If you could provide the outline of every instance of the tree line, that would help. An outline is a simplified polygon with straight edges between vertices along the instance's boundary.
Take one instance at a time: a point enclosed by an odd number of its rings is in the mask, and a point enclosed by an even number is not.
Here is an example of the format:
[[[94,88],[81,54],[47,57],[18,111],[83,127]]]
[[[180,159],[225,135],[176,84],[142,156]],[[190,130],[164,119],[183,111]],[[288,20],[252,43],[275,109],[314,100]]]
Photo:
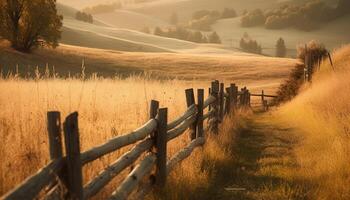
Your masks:
[[[86,22],[89,23],[93,23],[93,16],[90,14],[86,13],[82,11],[77,11],[79,12],[76,12],[75,18],[80,21]]]
[[[240,47],[243,51],[251,53],[260,54],[262,54],[262,46],[255,40],[251,38],[248,34],[249,33],[244,33],[244,34],[240,41]],[[287,48],[285,42],[283,38],[279,38],[276,43],[276,49],[275,56],[278,57],[286,57],[287,55]]]
[[[177,27],[172,27],[164,29],[159,27],[157,27],[153,30],[153,34],[158,36],[172,38],[189,41],[197,43],[210,43],[221,44],[221,40],[219,35],[215,32],[209,33],[210,34],[205,34],[200,31],[192,31],[187,29],[187,28],[180,26],[175,26]],[[152,31],[147,27],[146,27],[140,31],[148,34],[152,34]]]
[[[265,12],[260,9],[257,9],[244,13],[241,19],[241,27],[251,27],[255,26],[264,25],[266,29],[281,29],[289,27],[294,27],[300,30],[309,31],[314,30],[320,27],[322,23],[325,23],[338,18],[345,15],[349,13],[350,9],[350,0],[339,0],[339,1],[336,7],[332,7],[320,0],[314,0],[301,5],[284,5],[276,9],[265,11]]]

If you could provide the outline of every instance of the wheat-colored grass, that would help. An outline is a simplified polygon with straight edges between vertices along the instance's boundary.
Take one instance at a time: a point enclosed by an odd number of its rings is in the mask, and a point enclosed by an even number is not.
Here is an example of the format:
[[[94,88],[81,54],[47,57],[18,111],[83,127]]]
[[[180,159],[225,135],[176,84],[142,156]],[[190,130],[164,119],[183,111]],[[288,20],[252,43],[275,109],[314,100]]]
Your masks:
[[[134,76],[126,79],[115,78],[111,79],[102,79],[94,77],[88,79],[76,78],[62,79],[38,75],[36,79],[25,80],[15,76],[0,79],[0,155],[2,159],[0,166],[0,196],[8,191],[49,162],[48,144],[46,126],[46,112],[54,110],[60,111],[63,118],[73,111],[79,111],[79,125],[81,144],[81,150],[83,151],[102,143],[109,139],[126,133],[138,127],[148,120],[148,114],[150,99],[160,100],[160,107],[169,107],[169,121],[182,114],[186,109],[186,104],[184,90],[188,88],[208,88],[210,82],[166,80],[153,80],[143,77]],[[178,194],[186,194],[208,186],[212,174],[202,168],[204,161],[212,170],[216,162],[230,159],[229,154],[225,154],[224,143],[228,146],[233,140],[226,139],[233,136],[231,130],[236,124],[227,120],[223,129],[225,133],[219,138],[215,137],[211,138],[204,149],[200,148],[170,176],[169,182],[176,187],[169,189],[170,199],[179,199]],[[95,177],[103,169],[127,150],[130,146],[103,157],[84,167],[84,183]],[[184,135],[169,143],[169,157],[189,143],[189,136],[186,132]],[[117,177],[101,192],[97,195],[98,199],[107,197],[116,187],[130,169],[126,169],[121,175]]]
[[[349,165],[350,157],[349,141],[350,133],[350,108],[349,104],[350,84],[350,46],[346,46],[335,52],[333,56],[335,72],[326,60],[322,65],[320,72],[316,73],[312,85],[305,86],[304,90],[296,99],[284,106],[279,113],[281,117],[299,129],[300,134],[303,139],[301,144],[296,150],[296,156],[300,165],[300,170],[297,175],[315,184],[311,198],[316,199],[350,199],[350,169]]]

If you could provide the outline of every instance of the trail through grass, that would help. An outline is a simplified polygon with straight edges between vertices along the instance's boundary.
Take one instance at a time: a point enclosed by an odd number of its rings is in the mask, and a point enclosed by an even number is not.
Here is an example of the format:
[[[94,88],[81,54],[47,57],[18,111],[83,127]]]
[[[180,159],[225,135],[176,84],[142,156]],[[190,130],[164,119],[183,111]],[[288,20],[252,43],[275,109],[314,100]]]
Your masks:
[[[290,199],[309,199],[308,189],[312,187],[311,183],[298,176],[298,166],[293,152],[300,139],[297,136],[297,130],[290,127],[275,119],[271,113],[259,113],[248,119],[247,118],[246,127],[238,133],[236,144],[231,151],[235,152],[233,167],[218,169],[222,179],[218,182],[216,191],[214,195],[216,199],[257,199],[261,200]]]

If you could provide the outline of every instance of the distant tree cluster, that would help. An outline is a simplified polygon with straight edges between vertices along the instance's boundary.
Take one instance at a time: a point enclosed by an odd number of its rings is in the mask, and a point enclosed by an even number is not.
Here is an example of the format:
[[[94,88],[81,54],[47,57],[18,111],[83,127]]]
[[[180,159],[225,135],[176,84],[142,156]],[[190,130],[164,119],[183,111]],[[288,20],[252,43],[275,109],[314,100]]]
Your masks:
[[[220,44],[221,40],[218,34],[215,32],[210,33],[208,36],[199,31],[191,31],[185,28],[186,27],[176,26],[178,27],[163,29],[157,26],[154,30],[154,35],[165,37],[174,38],[193,42],[198,43],[213,43]],[[148,28],[144,28],[144,32],[148,32],[149,30]]]
[[[76,14],[75,18],[80,21],[86,22],[89,23],[93,23],[93,16],[90,14],[84,12],[78,11]]]
[[[204,31],[210,31],[211,29],[211,25],[215,23],[217,20],[222,19],[229,18],[233,18],[237,16],[236,11],[233,9],[226,8],[221,12],[217,11],[201,10],[197,11],[193,13],[192,18],[193,19],[188,22],[188,27],[194,29]]]
[[[245,27],[249,27],[263,25],[268,29],[281,29],[289,27],[294,27],[298,29],[306,31],[310,31],[318,28],[321,24],[335,19],[349,13],[350,11],[350,0],[340,0],[336,7],[332,7],[328,5],[324,2],[320,0],[313,0],[301,5],[285,5],[273,10],[271,10],[264,12],[262,10],[258,9],[245,13],[241,20],[241,26]]]
[[[119,2],[115,2],[113,3],[105,4],[101,4],[90,7],[83,9],[83,12],[88,13],[93,15],[96,14],[107,13],[112,12],[118,9],[120,9],[122,8],[122,4]]]
[[[287,51],[286,45],[285,44],[285,40],[284,42],[283,38],[279,38],[277,41],[276,46],[276,57],[286,57]]]
[[[62,21],[63,17],[57,14],[56,4],[55,0],[0,0],[0,38],[2,38],[9,41],[14,49],[24,52],[29,52],[33,49],[44,44],[51,47],[57,47],[61,34]]]
[[[258,54],[262,54],[262,48],[260,44],[258,44],[256,40],[251,39],[251,38],[246,32],[242,38],[241,37],[240,44],[240,48],[245,51],[248,52]]]

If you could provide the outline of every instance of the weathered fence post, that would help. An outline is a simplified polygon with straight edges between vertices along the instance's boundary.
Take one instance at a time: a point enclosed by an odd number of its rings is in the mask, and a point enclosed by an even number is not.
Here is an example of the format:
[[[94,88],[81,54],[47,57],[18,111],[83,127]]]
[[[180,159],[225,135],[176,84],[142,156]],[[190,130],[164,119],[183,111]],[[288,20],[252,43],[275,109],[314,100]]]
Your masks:
[[[212,96],[214,96],[216,100],[215,101],[213,104],[212,108],[214,109],[214,115],[212,123],[210,126],[211,126],[211,130],[214,134],[218,134],[218,130],[219,112],[219,82],[217,81],[213,81],[212,83],[212,87],[211,92],[212,90]]]
[[[239,104],[241,108],[244,104],[245,89],[243,88],[241,88],[241,91],[239,101],[240,101]]]
[[[209,86],[208,93],[209,93],[208,96],[210,97],[212,94],[211,88]],[[212,107],[211,104],[209,104],[208,109],[208,111],[211,111]],[[209,117],[209,119],[210,119],[210,118]]]
[[[197,121],[197,138],[200,137],[204,137],[203,122],[203,113],[204,95],[204,89],[198,89],[197,92],[197,106],[198,110]]]
[[[150,119],[152,119],[156,118],[157,113],[159,108],[159,102],[155,100],[151,100],[149,115]]]
[[[250,107],[250,92],[247,88],[246,93],[246,107]]]
[[[155,134],[155,146],[157,159],[156,164],[156,184],[158,187],[162,187],[165,185],[166,181],[166,173],[167,149],[167,127],[168,113],[168,109],[166,108],[162,108],[158,110],[158,114],[157,121],[158,121],[157,130]]]
[[[60,113],[55,111],[53,112],[48,112],[47,115],[47,124],[49,143],[50,159],[52,160],[63,157],[61,133],[61,122]]]
[[[78,113],[76,112],[69,115],[66,119],[64,123],[64,128],[65,142],[67,167],[68,193],[70,199],[83,199],[82,170],[82,165],[80,155],[80,143],[79,139],[78,120]]]
[[[224,108],[225,110],[224,106],[225,98],[224,83],[221,83],[220,86],[220,92],[219,90],[220,98],[220,105],[219,116],[220,122],[222,122],[224,117]]]
[[[233,95],[231,94],[233,94],[230,87],[227,87],[226,89],[226,93],[228,94],[227,98],[225,102],[225,110],[226,108],[225,113],[225,114],[229,114],[231,111],[231,106]]]
[[[59,159],[63,157],[63,149],[62,145],[61,128],[61,119],[60,112],[54,111],[47,113],[47,127],[49,143],[49,147],[50,159],[52,160]],[[57,184],[59,180],[55,180],[49,185],[48,190],[48,197],[59,196],[60,190],[59,192],[60,189]],[[62,183],[66,185],[67,183],[63,174],[60,172],[59,174],[58,172],[58,177]]]
[[[194,91],[192,87],[191,89],[187,89],[185,90],[186,96],[187,107],[189,107],[195,104],[195,102]],[[190,126],[190,139],[192,140],[196,139],[196,122],[194,123]]]
[[[232,105],[233,109],[232,108],[233,112],[234,112],[238,104],[238,88],[235,84],[231,84],[230,87],[231,89],[230,90],[232,91],[233,99],[232,98],[233,106]]]

